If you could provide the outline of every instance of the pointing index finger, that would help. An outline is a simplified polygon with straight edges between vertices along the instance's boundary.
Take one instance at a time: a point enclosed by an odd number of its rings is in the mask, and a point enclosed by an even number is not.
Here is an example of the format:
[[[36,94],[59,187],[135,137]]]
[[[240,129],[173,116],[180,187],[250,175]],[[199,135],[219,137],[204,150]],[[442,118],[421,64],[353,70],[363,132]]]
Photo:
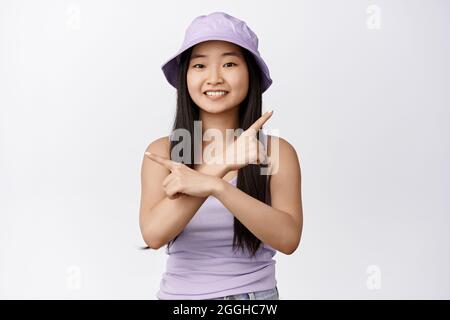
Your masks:
[[[261,128],[266,121],[272,116],[273,112],[273,110],[269,111],[264,114],[256,121],[249,127],[249,129],[253,129],[257,131],[257,130],[261,129]]]
[[[174,166],[172,161],[168,159],[163,157],[149,152],[145,152],[145,155],[149,157],[152,160],[165,167],[170,170],[172,170]]]

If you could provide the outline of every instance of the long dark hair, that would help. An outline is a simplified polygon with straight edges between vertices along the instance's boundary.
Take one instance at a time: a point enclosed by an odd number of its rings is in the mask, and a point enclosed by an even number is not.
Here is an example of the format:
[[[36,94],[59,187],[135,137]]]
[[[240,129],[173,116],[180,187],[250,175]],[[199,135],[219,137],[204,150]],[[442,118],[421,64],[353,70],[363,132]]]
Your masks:
[[[186,77],[192,51],[192,47],[183,52],[180,57],[177,85],[177,104],[176,113],[172,130],[184,128],[190,132],[190,137],[194,137],[194,121],[199,121],[199,107],[194,103],[189,94],[187,86],[187,79]],[[244,48],[240,47],[243,53],[247,64],[249,76],[249,87],[247,95],[239,107],[239,127],[246,131],[262,114],[262,105],[261,72],[252,54]],[[270,191],[267,178],[268,176],[260,174],[260,169],[265,164],[250,164],[238,170],[237,184],[236,187],[251,196],[265,203],[270,203]],[[234,226],[233,249],[241,248],[242,252],[246,248],[253,258],[254,257],[262,242],[255,236],[234,216]],[[194,138],[192,138],[190,148],[190,162],[184,164],[192,168],[194,165]],[[170,152],[172,156],[172,149],[181,142],[172,140],[171,142]],[[178,236],[178,235],[167,244],[167,251]],[[183,159],[183,148],[179,155]],[[260,139],[259,130],[256,136]]]

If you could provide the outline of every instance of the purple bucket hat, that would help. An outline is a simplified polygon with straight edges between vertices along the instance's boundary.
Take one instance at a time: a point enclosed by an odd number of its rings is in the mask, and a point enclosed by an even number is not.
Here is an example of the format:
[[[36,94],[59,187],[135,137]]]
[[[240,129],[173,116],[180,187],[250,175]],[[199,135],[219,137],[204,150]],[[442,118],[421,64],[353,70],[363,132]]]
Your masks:
[[[208,15],[203,15],[198,17],[193,20],[186,30],[183,43],[177,54],[170,58],[167,62],[162,65],[162,69],[167,80],[173,87],[177,88],[177,83],[178,67],[181,53],[198,43],[210,40],[221,40],[230,42],[240,46],[246,49],[252,53],[261,71],[262,84],[261,82],[262,92],[266,91],[272,83],[270,76],[269,69],[258,51],[258,39],[255,33],[247,26],[245,22],[223,12],[214,12]]]

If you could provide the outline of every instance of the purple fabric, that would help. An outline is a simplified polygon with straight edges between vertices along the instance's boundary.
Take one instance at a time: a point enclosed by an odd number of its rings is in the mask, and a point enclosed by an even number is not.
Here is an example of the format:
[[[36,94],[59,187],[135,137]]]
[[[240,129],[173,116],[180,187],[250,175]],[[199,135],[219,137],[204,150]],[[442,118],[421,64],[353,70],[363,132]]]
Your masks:
[[[185,299],[194,300],[215,298],[224,296],[271,289],[276,286],[277,282],[275,278],[275,266],[276,262],[273,258],[276,253],[275,249],[265,244],[261,245],[255,257],[251,258],[247,251],[243,252],[239,249],[234,252],[232,248],[233,232],[233,221],[234,217],[230,211],[224,207],[222,203],[213,197],[208,197],[167,252],[168,256],[166,267],[166,271],[163,275],[157,295],[158,299],[168,299],[172,300]],[[228,183],[236,185],[237,177]]]
[[[268,67],[262,58],[258,50],[258,38],[254,32],[249,28],[245,22],[223,12],[214,12],[208,15],[202,15],[194,19],[185,31],[185,35],[183,43],[179,51],[166,62],[161,67],[167,80],[173,87],[177,88],[178,65],[181,53],[193,46],[201,42],[209,40],[221,40],[230,42],[238,45],[250,51],[255,58],[261,71],[262,83],[262,92],[266,91],[272,83]]]

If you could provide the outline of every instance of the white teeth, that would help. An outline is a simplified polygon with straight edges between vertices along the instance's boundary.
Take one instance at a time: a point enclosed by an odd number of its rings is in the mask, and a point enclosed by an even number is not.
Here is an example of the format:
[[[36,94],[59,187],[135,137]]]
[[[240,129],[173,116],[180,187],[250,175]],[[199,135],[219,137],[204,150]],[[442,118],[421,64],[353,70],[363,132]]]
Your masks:
[[[209,96],[213,96],[224,95],[227,93],[223,91],[214,92],[210,91],[209,91],[205,93]]]

